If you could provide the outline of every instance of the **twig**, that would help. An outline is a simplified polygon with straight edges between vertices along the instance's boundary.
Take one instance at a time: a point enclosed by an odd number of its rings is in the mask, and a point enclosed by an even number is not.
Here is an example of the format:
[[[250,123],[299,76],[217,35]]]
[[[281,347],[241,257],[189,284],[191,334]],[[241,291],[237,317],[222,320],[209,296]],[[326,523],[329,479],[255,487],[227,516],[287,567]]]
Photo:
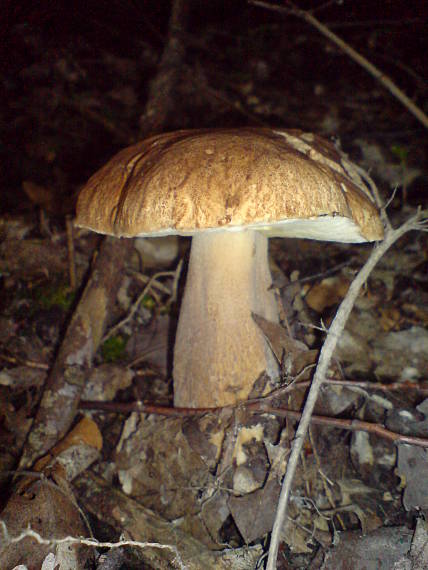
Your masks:
[[[159,272],[152,276],[148,281],[146,285],[135,301],[132,305],[127,315],[120,321],[110,329],[103,337],[102,342],[104,342],[114,334],[118,330],[121,328],[131,320],[138,309],[141,302],[148,293],[154,284],[159,278],[164,277],[175,277],[177,271],[165,271],[163,272]]]
[[[73,222],[71,216],[67,214],[66,219],[66,224],[67,246],[68,253],[69,273],[70,287],[73,292],[76,290],[76,283],[77,285],[76,275],[75,254],[73,232]]]
[[[292,9],[289,9],[259,0],[249,0],[251,4],[267,9],[294,15],[301,18],[314,27],[362,67],[385,87],[397,99],[423,124],[425,128],[428,128],[428,116],[398,87],[393,82],[390,78],[359,53],[322,23],[308,11],[301,10],[295,6],[292,2],[288,2]]]
[[[128,403],[93,401],[80,401],[80,409],[98,410],[109,413],[121,413],[125,414],[134,412],[148,414],[154,414],[169,417],[203,416],[208,413],[216,413],[232,406],[227,406],[223,408],[181,408],[145,403],[139,401]],[[351,431],[363,431],[374,434],[396,444],[408,444],[428,448],[428,438],[400,434],[387,429],[382,425],[360,420],[337,418],[333,417],[312,415],[309,420],[310,423]],[[295,420],[301,420],[303,413],[285,408],[280,408],[267,405],[261,401],[247,402],[239,405],[251,411],[258,413],[266,413],[282,417],[288,417]]]
[[[174,545],[163,544],[155,542],[144,542],[132,540],[122,540],[115,542],[101,542],[93,538],[85,538],[69,536],[61,538],[44,538],[37,532],[29,528],[23,531],[18,535],[13,537],[9,536],[8,530],[4,521],[0,520],[1,533],[3,540],[3,544],[16,544],[27,538],[33,538],[38,544],[47,545],[76,544],[99,548],[117,548],[127,546],[142,548],[155,548],[171,550],[174,554],[175,560],[178,564],[180,569],[185,569],[186,567],[183,562],[177,549]]]
[[[362,431],[376,435],[395,444],[404,444],[413,445],[427,449],[428,447],[428,438],[405,435],[389,430],[382,425],[360,420],[338,418],[332,417],[311,415],[310,423],[343,429],[349,431]],[[260,405],[258,412],[264,412],[281,417],[288,417],[293,419],[302,421],[303,413],[291,410]],[[287,464],[287,474],[289,468]],[[292,452],[295,446],[294,444]]]
[[[123,144],[129,144],[129,142],[133,140],[133,136],[131,132],[124,127],[122,123],[120,127],[116,126],[115,122],[110,120],[106,117],[107,113],[105,112],[99,112],[92,108],[85,102],[62,95],[60,99],[61,106],[62,105],[80,113],[84,117],[97,124],[102,126],[106,132],[110,133],[119,142]]]
[[[151,277],[150,277],[135,270],[130,269],[132,270],[129,270],[129,274],[136,278],[136,279],[140,281],[145,285],[151,280]],[[158,290],[158,291],[167,295],[170,295],[171,293],[170,289],[161,283],[162,282],[155,281],[153,282],[152,283],[152,287]]]
[[[166,343],[162,342],[155,345],[147,349],[140,352],[138,357],[126,364],[126,369],[131,369],[140,364],[141,363],[145,363],[149,355],[161,350],[166,351]],[[134,374],[140,376],[149,376],[147,369],[142,373],[140,373],[140,370],[133,370]],[[159,376],[159,372],[152,371],[150,375],[158,377]]]
[[[315,405],[322,385],[325,381],[327,371],[339,338],[344,329],[347,320],[359,294],[361,288],[367,280],[371,272],[381,258],[398,239],[408,232],[414,230],[426,230],[427,223],[426,213],[420,210],[397,229],[386,228],[384,241],[375,246],[368,260],[354,279],[334,318],[322,348],[312,384],[307,396],[306,402],[292,446],[283,483],[272,533],[266,570],[275,570],[281,532],[287,512],[287,507],[291,491],[292,484],[305,438],[308,430]]]
[[[160,130],[166,123],[174,106],[175,98],[175,89],[179,81],[182,71],[185,51],[185,47],[182,40],[183,32],[186,27],[189,6],[187,0],[173,0],[171,8],[171,12],[168,27],[168,38],[158,65],[157,74],[149,85],[148,96],[144,112],[140,118],[140,129],[144,134]]]
[[[364,169],[354,163],[353,166],[357,172],[361,177],[365,183],[369,190],[375,203],[382,213],[386,213],[386,207],[383,200],[380,195],[377,187],[374,181],[370,176]],[[386,226],[390,227],[389,221],[388,219],[382,220],[387,222]]]
[[[269,123],[260,118],[260,117],[246,108],[235,100],[231,100],[217,89],[210,86],[200,80],[198,74],[196,74],[191,66],[187,65],[186,68],[189,80],[197,87],[199,91],[203,91],[208,97],[217,101],[224,105],[225,107],[238,113],[249,120],[251,124],[256,124],[260,126],[269,128],[270,127]]]
[[[327,388],[330,386],[344,386],[350,388],[350,389],[355,388],[366,390],[372,390],[384,392],[407,391],[412,390],[422,395],[428,395],[428,382],[414,382],[407,380],[387,384],[370,381],[363,381],[347,379],[342,379],[326,378],[326,381],[323,386]],[[311,386],[311,380],[306,381],[292,382],[285,386],[281,386],[264,397],[264,400],[268,399],[274,399],[281,395],[295,390],[296,389],[305,389]]]
[[[169,302],[167,303],[172,303],[176,301],[177,299],[177,295],[179,282],[180,280],[183,263],[183,259],[180,259],[174,274],[174,278],[172,286],[172,291]]]
[[[152,280],[152,287],[157,289],[161,292],[169,296],[166,307],[177,300],[177,296],[178,284],[180,279],[183,263],[183,259],[180,259],[175,270],[168,273],[174,278],[171,289],[156,280],[153,281],[150,277],[136,271],[131,270],[130,273],[137,279],[141,281],[145,284]],[[161,276],[158,272],[157,277]]]
[[[420,75],[407,65],[401,61],[385,54],[377,54],[379,58],[380,58],[395,66],[402,71],[407,74],[410,78],[414,80],[417,85],[419,89],[425,92],[428,87],[428,80]],[[404,22],[401,22],[401,26],[405,25]],[[407,24],[412,24],[412,21]]]
[[[32,368],[43,370],[47,370],[49,369],[49,365],[48,364],[36,362],[31,360],[23,360],[22,365]],[[0,358],[12,364],[19,366],[21,365],[20,361],[15,357],[9,356],[8,355],[0,354]]]
[[[428,383],[426,382],[421,383],[408,381],[396,382],[389,384],[380,383],[367,381],[345,380],[327,379],[326,386],[331,385],[345,386],[351,388],[358,388],[366,390],[375,390],[383,392],[388,392],[413,390],[422,395],[428,395]],[[310,386],[310,381],[298,383],[295,387],[296,389],[302,385]]]
[[[350,261],[345,261],[324,271],[320,272],[301,278],[297,279],[282,286],[277,289],[283,289],[291,287],[297,283],[302,284],[306,282],[325,278],[338,272],[342,269],[350,265]]]
[[[183,408],[160,405],[138,401],[128,403],[95,401],[80,401],[80,409],[97,410],[109,413],[121,413],[126,414],[135,412],[140,413],[161,415],[167,417],[203,416],[208,413],[218,413],[225,409],[238,408],[244,408],[255,413],[267,413],[281,417],[288,417],[295,420],[301,420],[302,413],[286,408],[270,406],[269,401],[273,398],[272,394],[267,396],[235,405],[216,408]],[[428,448],[428,438],[405,435],[388,430],[382,425],[364,421],[313,415],[309,418],[311,423],[352,431],[363,431],[374,434],[395,443],[405,443],[422,447]],[[276,397],[279,392],[284,390],[280,389],[275,392]]]

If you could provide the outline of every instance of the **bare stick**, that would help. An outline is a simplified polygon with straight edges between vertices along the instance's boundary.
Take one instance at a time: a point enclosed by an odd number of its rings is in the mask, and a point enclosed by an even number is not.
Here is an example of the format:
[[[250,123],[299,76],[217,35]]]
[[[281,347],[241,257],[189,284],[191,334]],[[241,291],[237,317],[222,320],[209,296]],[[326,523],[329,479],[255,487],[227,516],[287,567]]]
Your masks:
[[[84,545],[89,547],[102,548],[119,548],[124,546],[128,546],[140,548],[154,548],[171,550],[174,555],[179,568],[185,570],[186,567],[182,561],[176,545],[164,544],[156,542],[145,542],[133,540],[121,540],[114,542],[101,542],[93,538],[85,538],[81,537],[67,536],[60,538],[45,538],[37,532],[30,528],[25,529],[18,536],[10,536],[4,521],[0,520],[0,524],[1,534],[5,544],[16,544],[28,538],[33,538],[39,544],[53,546],[64,544],[72,545],[75,544]]]
[[[355,50],[309,12],[299,9],[291,2],[288,4],[293,8],[290,10],[286,8],[258,0],[251,0],[250,4],[262,7],[274,11],[290,13],[301,18],[316,28],[321,33],[336,45],[369,73],[387,89],[423,124],[425,128],[428,128],[428,116],[416,105],[413,102],[388,76]]]
[[[348,379],[337,379],[328,377],[324,387],[335,386],[345,386],[351,390],[366,391],[378,391],[386,393],[399,391],[404,392],[413,391],[424,396],[428,395],[428,382],[424,381],[419,381],[415,382],[407,380],[385,384],[372,381],[364,381]],[[268,394],[265,398],[273,399],[282,394],[293,391],[297,389],[307,389],[311,384],[311,380],[305,381],[293,382],[285,386],[282,386]]]
[[[133,303],[127,315],[120,321],[111,328],[103,337],[102,342],[104,342],[113,335],[133,318],[141,303],[145,296],[150,293],[150,291],[154,284],[159,278],[164,277],[174,277],[176,272],[174,271],[167,271],[163,272],[159,272],[152,276],[148,281],[142,292],[138,296],[137,300]]]
[[[74,418],[85,381],[86,376],[92,365],[92,360],[101,340],[103,332],[109,313],[108,309],[114,301],[120,284],[124,262],[132,247],[131,240],[121,243],[118,239],[108,238],[103,241],[93,266],[91,277],[88,282],[70,321],[52,367],[44,385],[43,394],[24,447],[19,467],[26,468],[33,464],[35,460],[45,454],[68,430]]]
[[[79,407],[88,410],[100,410],[107,413],[119,413],[126,414],[134,412],[159,415],[167,417],[195,417],[204,415],[208,413],[217,413],[224,409],[238,406],[226,406],[222,408],[180,408],[136,401],[128,403],[96,401],[81,401]],[[407,444],[425,448],[428,448],[428,438],[401,434],[387,429],[383,425],[359,420],[312,415],[309,421],[313,424],[351,431],[363,431],[374,434],[395,444]],[[299,420],[303,413],[285,408],[268,406],[264,397],[258,400],[245,402],[237,405],[256,413],[267,413],[276,416]]]
[[[75,254],[74,246],[73,229],[73,223],[70,215],[66,215],[66,224],[67,246],[68,253],[69,273],[70,290],[74,292],[76,290],[77,282],[76,277]]]
[[[168,39],[159,62],[156,76],[151,82],[149,86],[149,93],[144,112],[140,118],[140,130],[145,134],[158,131],[164,126],[174,107],[175,99],[175,89],[179,81],[182,69],[185,49],[182,39],[182,35],[187,22],[188,8],[188,2],[185,0],[173,0],[171,8],[171,13],[169,21],[169,28]]]
[[[271,541],[266,569],[275,570],[278,550],[284,521],[287,514],[287,507],[291,491],[292,484],[305,438],[308,430],[315,405],[322,385],[325,380],[327,371],[338,341],[344,329],[347,320],[359,294],[361,288],[367,280],[371,272],[381,258],[395,242],[406,233],[413,230],[421,230],[426,231],[428,221],[426,217],[427,212],[419,211],[397,229],[387,228],[384,241],[375,246],[369,258],[351,284],[349,289],[336,314],[323,345],[311,387],[308,393],[306,402],[298,428],[295,435],[284,478],[271,537]]]
[[[420,447],[428,449],[428,438],[424,437],[405,435],[387,429],[383,425],[360,420],[336,418],[335,417],[319,416],[312,415],[310,419],[311,424],[331,427],[351,431],[362,431],[373,434],[394,444],[406,444]],[[260,404],[260,412],[266,412],[273,415],[296,419],[301,419],[302,413],[286,409],[266,406]]]

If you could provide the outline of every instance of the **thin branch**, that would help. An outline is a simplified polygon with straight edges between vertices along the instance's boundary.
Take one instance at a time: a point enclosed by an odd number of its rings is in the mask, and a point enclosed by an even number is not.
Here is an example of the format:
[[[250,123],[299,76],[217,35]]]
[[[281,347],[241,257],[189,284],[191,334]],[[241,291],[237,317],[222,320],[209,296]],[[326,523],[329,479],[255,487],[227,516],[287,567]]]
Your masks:
[[[354,279],[334,318],[322,348],[310,390],[309,390],[299,425],[296,432],[288,462],[285,476],[283,480],[282,487],[271,537],[271,541],[266,570],[275,570],[278,550],[280,541],[281,533],[287,512],[287,508],[295,473],[316,402],[321,388],[326,378],[326,374],[339,338],[343,331],[348,318],[362,287],[367,280],[373,269],[381,258],[398,239],[408,232],[414,230],[420,230],[427,225],[426,213],[420,210],[397,229],[386,228],[384,241],[375,246],[368,260]]]
[[[23,531],[18,536],[10,537],[4,520],[0,520],[0,527],[3,540],[3,544],[16,544],[27,538],[33,538],[38,543],[44,545],[49,545],[54,546],[64,544],[76,544],[99,548],[117,548],[127,546],[142,548],[152,548],[167,549],[172,551],[180,569],[185,570],[186,568],[181,558],[177,548],[173,545],[163,544],[155,542],[144,542],[132,540],[122,540],[115,542],[101,542],[93,538],[84,538],[69,536],[61,538],[44,538],[37,532],[29,528]]]
[[[68,258],[69,272],[69,276],[70,288],[73,293],[76,289],[77,285],[76,273],[75,252],[74,246],[73,231],[73,222],[70,215],[66,215],[66,226],[67,246]]]
[[[415,116],[424,127],[428,129],[428,117],[388,76],[359,53],[322,23],[314,16],[310,12],[298,9],[291,1],[287,3],[293,8],[289,9],[259,0],[250,0],[250,4],[274,11],[295,15],[310,24],[348,55],[352,59],[361,66],[378,81]]]
[[[387,384],[370,381],[364,381],[345,379],[341,379],[327,378],[324,386],[342,386],[347,387],[350,389],[356,388],[366,390],[371,390],[383,392],[410,391],[414,391],[421,395],[428,396],[428,382],[414,382],[407,380]],[[305,388],[305,389],[311,385],[311,380],[294,383],[280,388],[275,391],[275,393],[283,393],[292,391],[292,390]],[[269,394],[269,398],[275,397],[274,394]]]
[[[25,366],[31,368],[43,370],[48,370],[50,366],[49,364],[41,363],[26,359],[21,361],[15,357],[9,356],[4,354],[0,354],[0,358],[5,361],[9,363],[14,364],[17,366]]]
[[[132,305],[127,315],[107,332],[102,339],[102,342],[104,342],[130,321],[133,317],[138,309],[141,303],[144,298],[150,291],[152,287],[157,280],[162,277],[175,277],[177,271],[162,271],[164,272],[159,272],[154,275],[148,280],[146,285],[142,291],[138,296],[136,300]]]
[[[139,401],[127,403],[95,401],[80,401],[80,408],[88,410],[98,410],[109,413],[121,413],[126,414],[135,412],[139,413],[161,415],[167,417],[173,417],[202,416],[208,413],[217,413],[225,409],[236,408],[236,405],[219,408],[182,408],[146,403]],[[428,448],[428,438],[400,434],[386,429],[383,425],[359,420],[338,418],[326,416],[317,416],[313,415],[309,418],[311,423],[351,431],[363,431],[374,434],[396,444],[403,443]],[[296,420],[301,419],[303,413],[285,408],[269,406],[262,398],[256,401],[247,401],[238,406],[257,413],[266,413],[282,417],[286,417]]]
[[[173,0],[171,8],[171,12],[168,27],[168,38],[158,65],[158,70],[156,75],[149,85],[148,96],[144,112],[140,118],[140,133],[145,135],[149,132],[156,132],[166,125],[168,118],[174,108],[176,87],[180,80],[185,52],[185,48],[182,37],[187,24],[189,8],[188,2],[184,0]]]
[[[311,428],[309,430],[309,439],[318,471],[324,490],[327,499],[332,509],[336,509],[336,504],[331,488],[334,484],[324,473],[322,465],[313,436]],[[346,531],[346,526],[340,514],[337,514],[337,518],[343,531]],[[314,501],[314,507],[317,512],[320,516],[324,516],[318,509]]]
[[[376,435],[395,444],[404,444],[413,445],[427,449],[428,447],[428,438],[405,435],[389,430],[382,425],[360,420],[338,418],[312,415],[310,419],[310,423],[343,429],[349,431],[362,431]],[[303,413],[285,409],[272,407],[261,405],[259,411],[282,417],[286,417],[298,420],[302,418]]]
[[[127,273],[139,281],[141,281],[145,286],[152,278],[135,270],[129,269]],[[152,282],[152,287],[158,290],[159,292],[169,296],[171,293],[170,288],[157,281]]]
[[[350,265],[350,261],[345,261],[324,271],[320,272],[301,278],[294,280],[296,281],[291,281],[282,286],[278,287],[280,290],[289,288],[296,284],[296,283],[301,284],[311,281],[323,279],[338,272],[342,269]]]

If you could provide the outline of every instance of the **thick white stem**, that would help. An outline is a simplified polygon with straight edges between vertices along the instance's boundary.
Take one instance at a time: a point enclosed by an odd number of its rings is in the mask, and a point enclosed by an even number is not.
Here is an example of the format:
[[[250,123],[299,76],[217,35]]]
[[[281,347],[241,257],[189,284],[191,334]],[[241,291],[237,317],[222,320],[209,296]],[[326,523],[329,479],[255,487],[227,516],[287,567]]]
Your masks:
[[[247,398],[257,378],[265,371],[271,378],[278,374],[277,364],[262,334],[252,318],[251,313],[256,313],[271,321],[278,322],[278,311],[274,293],[270,290],[271,278],[268,262],[267,238],[258,232],[250,231],[225,232],[206,232],[193,237],[186,286],[181,307],[174,352],[174,405],[182,407],[213,407],[233,404]]]

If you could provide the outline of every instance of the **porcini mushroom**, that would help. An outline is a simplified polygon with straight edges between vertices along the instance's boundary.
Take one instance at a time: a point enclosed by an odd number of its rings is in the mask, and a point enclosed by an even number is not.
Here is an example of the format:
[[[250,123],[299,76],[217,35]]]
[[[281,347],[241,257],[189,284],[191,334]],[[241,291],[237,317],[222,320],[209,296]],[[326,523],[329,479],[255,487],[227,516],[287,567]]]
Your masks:
[[[256,313],[271,321],[278,322],[278,310],[271,283],[268,261],[268,237],[297,237],[340,242],[362,242],[383,239],[383,227],[370,193],[356,168],[330,143],[315,135],[295,130],[243,129],[179,131],[155,136],[121,151],[90,179],[79,195],[77,207],[77,225],[102,233],[121,237],[178,235],[193,236],[185,291],[181,306],[174,351],[174,405],[191,407],[213,407],[236,403],[247,398],[255,382],[264,371],[272,378],[278,374],[277,364],[261,332],[253,320],[252,313]]]

